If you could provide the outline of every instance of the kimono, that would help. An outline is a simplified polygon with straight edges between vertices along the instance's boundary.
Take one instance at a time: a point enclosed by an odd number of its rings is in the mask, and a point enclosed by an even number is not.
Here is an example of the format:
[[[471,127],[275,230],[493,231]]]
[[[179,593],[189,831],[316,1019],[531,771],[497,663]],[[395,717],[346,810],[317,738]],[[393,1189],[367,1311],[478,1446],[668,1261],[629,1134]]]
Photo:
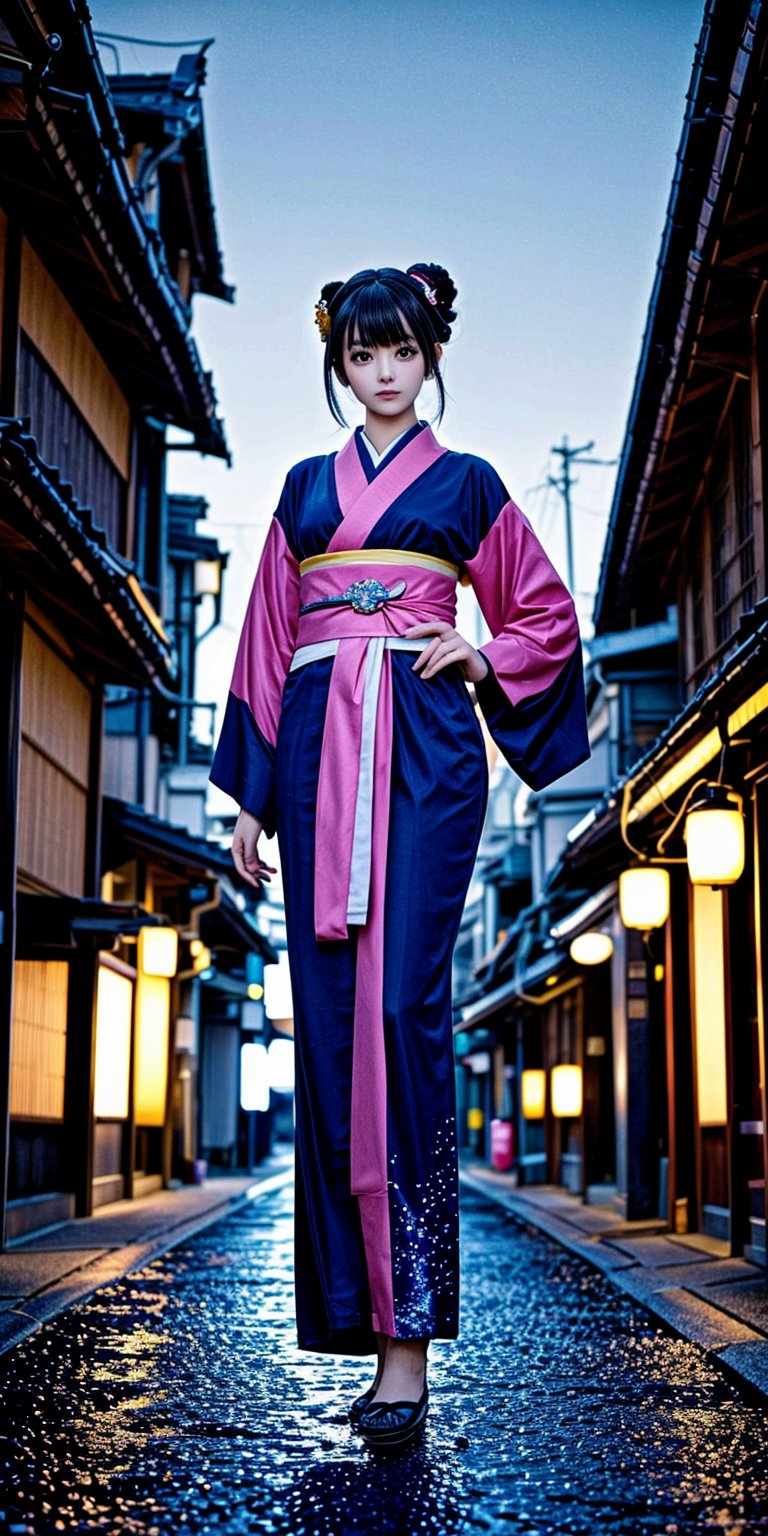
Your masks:
[[[526,783],[539,790],[589,756],[580,642],[573,602],[529,525],[488,462],[443,448],[425,423],[416,423],[374,468],[358,429],[338,453],[306,460],[290,469],[266,539],[248,607],[211,779],[278,836],[283,874],[289,958],[294,1000],[296,1158],[295,1280],[298,1345],[304,1349],[357,1354],[375,1350],[374,1332],[398,1338],[456,1338],[458,1331],[458,1186],[451,992],[452,954],[480,838],[487,798],[487,762],[482,729],[465,683],[455,663],[425,681],[412,667],[424,639],[403,639],[405,629],[431,619],[455,621],[456,582],[471,582],[493,638],[480,649],[489,670],[474,692],[499,750]]]

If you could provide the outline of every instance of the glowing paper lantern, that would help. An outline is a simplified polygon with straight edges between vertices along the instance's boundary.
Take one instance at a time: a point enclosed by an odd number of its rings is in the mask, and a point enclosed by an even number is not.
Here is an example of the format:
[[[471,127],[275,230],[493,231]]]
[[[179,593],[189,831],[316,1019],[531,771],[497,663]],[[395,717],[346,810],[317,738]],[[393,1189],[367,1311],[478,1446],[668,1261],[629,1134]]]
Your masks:
[[[268,1048],[269,1083],[272,1089],[277,1092],[293,1092],[295,1080],[294,1063],[294,1048],[293,1041],[285,1038],[272,1040]]]
[[[134,1106],[136,1123],[141,1126],[161,1126],[165,1123],[170,1022],[170,984],[168,978],[150,975],[140,971],[136,983],[135,1025],[136,1029],[135,1056],[135,1089]]]
[[[522,1110],[525,1119],[542,1119],[545,1113],[546,1101],[546,1072],[542,1069],[526,1069],[522,1071],[521,1084]]]
[[[621,872],[619,879],[619,900],[621,919],[626,927],[646,932],[663,925],[669,916],[670,896],[669,873],[665,868],[648,864],[640,864]]]
[[[268,1111],[270,1103],[270,1073],[267,1049],[262,1043],[251,1042],[241,1045],[241,1080],[240,1101],[242,1109],[248,1111]]]
[[[217,560],[205,560],[201,559],[194,562],[194,580],[195,596],[202,596],[209,595],[218,596],[221,590],[221,563]]]
[[[735,883],[743,873],[745,858],[744,820],[741,797],[723,786],[707,784],[701,797],[688,812],[685,825],[685,836],[689,876],[694,885],[724,886]]]
[[[130,1068],[131,1024],[133,1001],[133,983],[132,978],[102,963],[98,972],[96,1014],[96,1047],[94,1112],[97,1117],[124,1119],[128,1117]]]
[[[557,1065],[552,1069],[551,1080],[552,1111],[557,1118],[575,1118],[581,1115],[583,1098],[582,1085],[582,1069],[577,1065]]]
[[[614,949],[613,941],[610,935],[602,931],[592,930],[576,936],[570,943],[570,955],[576,964],[585,965],[594,965],[602,963],[612,956]]]
[[[171,927],[144,927],[140,930],[138,947],[139,961],[139,968],[145,975],[170,978],[176,974],[178,959],[178,931]]]

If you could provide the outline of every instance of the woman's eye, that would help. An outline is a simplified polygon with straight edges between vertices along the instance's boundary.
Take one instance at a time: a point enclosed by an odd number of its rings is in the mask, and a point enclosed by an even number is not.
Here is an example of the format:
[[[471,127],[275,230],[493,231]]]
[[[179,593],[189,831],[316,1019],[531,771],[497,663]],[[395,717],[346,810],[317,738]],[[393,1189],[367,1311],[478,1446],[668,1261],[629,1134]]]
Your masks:
[[[363,350],[359,350],[351,353],[350,356],[352,362],[362,362],[370,360],[371,353]]]
[[[398,355],[402,357],[412,357],[416,355],[415,349],[404,345],[398,349]]]

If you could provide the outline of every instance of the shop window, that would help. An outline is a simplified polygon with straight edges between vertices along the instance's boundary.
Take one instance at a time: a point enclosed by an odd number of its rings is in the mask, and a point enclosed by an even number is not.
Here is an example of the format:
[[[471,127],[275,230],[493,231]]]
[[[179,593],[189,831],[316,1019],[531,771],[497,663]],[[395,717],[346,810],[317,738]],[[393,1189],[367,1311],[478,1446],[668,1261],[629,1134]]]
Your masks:
[[[22,1119],[64,1120],[64,1105],[68,980],[69,968],[67,962],[18,960],[15,967],[11,1055],[10,1115]]]

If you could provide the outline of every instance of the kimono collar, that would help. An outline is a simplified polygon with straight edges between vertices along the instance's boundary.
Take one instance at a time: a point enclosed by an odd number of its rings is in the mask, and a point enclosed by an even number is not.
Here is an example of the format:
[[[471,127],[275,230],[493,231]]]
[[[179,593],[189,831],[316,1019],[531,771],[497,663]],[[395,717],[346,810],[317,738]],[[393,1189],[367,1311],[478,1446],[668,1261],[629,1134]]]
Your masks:
[[[420,423],[417,428],[405,435],[369,481],[362,460],[363,450],[355,433],[336,456],[334,466],[336,489],[342,516],[327,546],[327,551],[362,548],[370,531],[393,502],[428,470],[447,450],[438,443],[428,425]]]
[[[398,453],[426,427],[426,423],[418,421],[404,431],[379,454],[361,426],[355,430],[354,437],[360,459],[368,481],[372,480],[384,463],[388,463]]]

